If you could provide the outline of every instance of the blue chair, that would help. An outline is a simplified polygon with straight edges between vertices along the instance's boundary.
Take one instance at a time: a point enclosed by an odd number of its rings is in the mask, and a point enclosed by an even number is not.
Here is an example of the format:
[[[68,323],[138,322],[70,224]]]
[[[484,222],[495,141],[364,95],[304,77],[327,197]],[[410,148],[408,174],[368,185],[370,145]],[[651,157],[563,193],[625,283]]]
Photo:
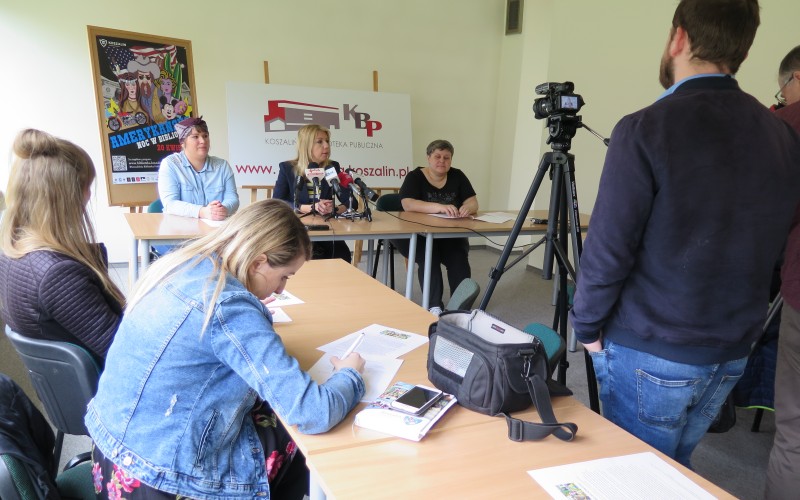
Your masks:
[[[151,203],[150,203],[148,207],[147,208],[147,213],[163,213],[163,205],[160,199],[161,198],[158,198]]]
[[[470,278],[465,278],[452,293],[450,299],[444,309],[450,311],[455,310],[470,310],[480,292],[480,286],[476,281]]]
[[[169,252],[175,246],[171,245],[152,245],[150,249],[150,260],[151,262],[159,258]],[[147,213],[163,213],[163,205],[159,197],[147,207]]]

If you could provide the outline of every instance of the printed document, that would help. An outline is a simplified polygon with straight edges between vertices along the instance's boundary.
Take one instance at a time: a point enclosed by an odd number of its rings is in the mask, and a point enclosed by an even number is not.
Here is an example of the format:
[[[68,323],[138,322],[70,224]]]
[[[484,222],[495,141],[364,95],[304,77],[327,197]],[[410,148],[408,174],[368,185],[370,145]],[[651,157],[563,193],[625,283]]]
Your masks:
[[[671,465],[650,451],[637,454],[595,460],[528,471],[529,475],[534,479],[555,499],[629,500],[683,499],[715,499],[712,495],[693,482]]]
[[[364,338],[357,350],[363,357],[374,356],[397,358],[428,342],[428,337],[414,333],[400,330],[377,324],[372,324],[360,330],[318,348],[322,351],[335,354],[343,354],[361,332],[366,333]]]

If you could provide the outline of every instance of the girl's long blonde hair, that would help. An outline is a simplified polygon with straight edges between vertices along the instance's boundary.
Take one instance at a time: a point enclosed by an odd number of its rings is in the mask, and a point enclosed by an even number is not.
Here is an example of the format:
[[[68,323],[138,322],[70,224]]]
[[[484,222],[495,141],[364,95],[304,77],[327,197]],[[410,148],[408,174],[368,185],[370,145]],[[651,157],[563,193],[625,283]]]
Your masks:
[[[96,242],[96,234],[88,212],[86,196],[96,176],[95,168],[91,159],[83,149],[68,141],[34,129],[27,129],[19,133],[13,144],[14,159],[12,163],[6,198],[6,207],[0,227],[0,246],[4,254],[11,258],[19,258],[36,250],[48,250],[64,254],[90,268],[101,282],[104,290],[121,304],[125,301],[123,294],[110,278],[100,249]]]
[[[215,266],[207,284],[215,283],[212,294],[203,293],[207,311],[202,330],[208,325],[214,310],[213,306],[224,287],[227,275],[234,277],[249,290],[252,286],[248,268],[261,254],[266,254],[270,267],[284,267],[301,255],[307,260],[311,258],[311,244],[306,228],[286,203],[276,199],[268,199],[251,204],[230,217],[222,227],[157,260],[135,287],[128,303],[128,311],[132,310],[148,292],[169,278],[181,267],[190,262],[196,265],[209,258]]]
[[[309,164],[312,160],[311,152],[313,147],[317,132],[322,132],[326,134],[328,141],[330,141],[330,130],[314,123],[305,126],[298,130],[297,157],[291,163],[295,172],[299,176],[304,176]],[[319,164],[319,168],[325,168],[331,161],[327,160]]]

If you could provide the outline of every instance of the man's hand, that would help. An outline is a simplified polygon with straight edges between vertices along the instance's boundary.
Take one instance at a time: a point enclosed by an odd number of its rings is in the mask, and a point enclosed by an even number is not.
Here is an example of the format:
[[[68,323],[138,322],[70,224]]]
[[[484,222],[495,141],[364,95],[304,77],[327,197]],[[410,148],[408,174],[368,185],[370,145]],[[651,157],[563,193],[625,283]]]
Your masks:
[[[584,349],[585,349],[589,352],[598,352],[602,350],[603,348],[602,343],[602,339],[600,339],[588,344],[583,344]]]

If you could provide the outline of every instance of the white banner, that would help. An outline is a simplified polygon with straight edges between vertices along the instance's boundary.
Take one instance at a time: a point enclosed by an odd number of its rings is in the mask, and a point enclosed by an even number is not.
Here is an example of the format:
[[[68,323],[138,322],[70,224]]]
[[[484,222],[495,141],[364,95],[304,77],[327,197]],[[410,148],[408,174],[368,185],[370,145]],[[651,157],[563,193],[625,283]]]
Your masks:
[[[302,87],[283,85],[227,82],[228,125],[230,163],[234,170],[237,185],[274,185],[277,178],[279,162],[297,158],[297,130],[308,124],[317,124],[331,130],[331,159],[339,162],[343,169],[350,168],[370,186],[399,187],[412,166],[410,96],[403,94]]]

